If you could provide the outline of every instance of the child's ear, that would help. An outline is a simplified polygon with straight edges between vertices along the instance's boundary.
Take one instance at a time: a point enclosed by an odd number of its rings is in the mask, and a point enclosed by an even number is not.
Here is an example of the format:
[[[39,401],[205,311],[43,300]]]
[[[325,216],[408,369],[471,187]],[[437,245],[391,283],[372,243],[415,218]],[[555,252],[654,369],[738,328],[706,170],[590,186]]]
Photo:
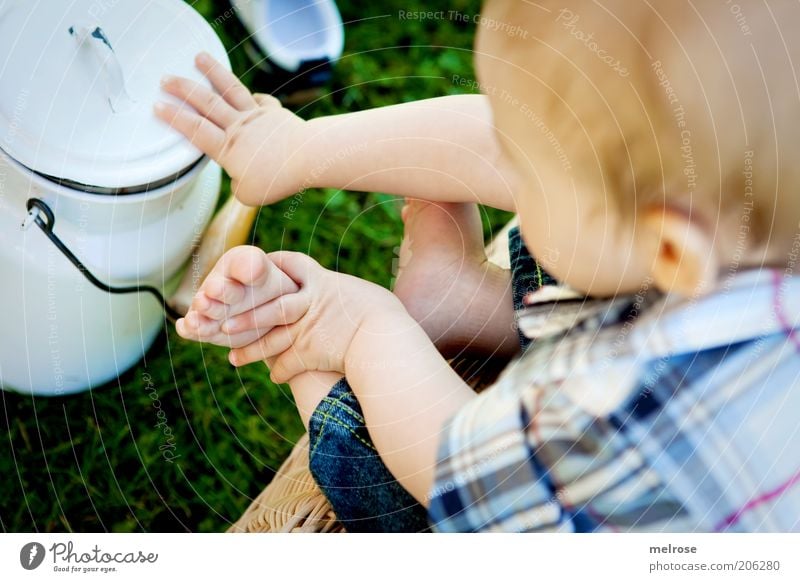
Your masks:
[[[655,256],[652,257],[651,273],[655,286],[664,292],[692,296],[703,293],[717,282],[720,265],[715,249],[713,232],[709,232],[702,221],[681,210],[667,206],[647,209],[639,215],[645,236],[654,241]]]

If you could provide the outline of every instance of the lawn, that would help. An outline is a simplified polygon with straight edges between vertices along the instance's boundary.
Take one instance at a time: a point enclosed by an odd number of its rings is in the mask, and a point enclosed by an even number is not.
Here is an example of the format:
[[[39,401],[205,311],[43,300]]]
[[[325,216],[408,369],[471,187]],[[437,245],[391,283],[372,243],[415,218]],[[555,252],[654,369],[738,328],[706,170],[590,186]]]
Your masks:
[[[74,397],[47,399],[0,392],[4,438],[0,439],[0,529],[7,531],[222,531],[237,517],[268,482],[303,431],[287,389],[270,383],[262,364],[234,371],[227,363],[225,350],[181,341],[171,329],[167,328],[143,361],[118,381]],[[475,24],[459,19],[425,21],[401,19],[401,11],[432,9],[423,0],[339,1],[346,26],[346,51],[325,98],[299,111],[306,118],[461,92],[467,89],[453,82],[453,77],[473,78],[471,47]],[[364,194],[325,190],[309,192],[291,219],[284,218],[288,202],[261,210],[254,232],[254,243],[266,249],[283,248],[308,252],[326,266],[390,286],[392,264],[403,232],[396,199],[380,193]],[[238,74],[247,71],[237,40],[220,30]],[[200,0],[193,4],[212,23],[227,9],[220,1]],[[447,9],[474,16],[480,4],[477,0],[449,1]],[[507,219],[501,212],[486,213],[486,234]]]

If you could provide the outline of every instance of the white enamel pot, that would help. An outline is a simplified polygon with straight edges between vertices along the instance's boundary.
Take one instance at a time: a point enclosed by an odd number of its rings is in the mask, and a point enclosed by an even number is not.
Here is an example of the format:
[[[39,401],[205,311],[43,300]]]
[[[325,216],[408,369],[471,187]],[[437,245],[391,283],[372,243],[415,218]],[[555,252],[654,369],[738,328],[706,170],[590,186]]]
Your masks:
[[[181,0],[166,0],[99,2],[95,0],[0,0],[0,312],[0,387],[40,395],[61,395],[96,387],[115,378],[135,364],[153,342],[166,320],[159,294],[168,297],[211,218],[219,195],[220,169],[175,132],[158,121],[152,114],[153,102],[165,98],[158,84],[164,74],[178,74],[205,83],[192,63],[201,49],[228,64],[225,50],[207,22]],[[116,294],[101,286],[132,291]]]

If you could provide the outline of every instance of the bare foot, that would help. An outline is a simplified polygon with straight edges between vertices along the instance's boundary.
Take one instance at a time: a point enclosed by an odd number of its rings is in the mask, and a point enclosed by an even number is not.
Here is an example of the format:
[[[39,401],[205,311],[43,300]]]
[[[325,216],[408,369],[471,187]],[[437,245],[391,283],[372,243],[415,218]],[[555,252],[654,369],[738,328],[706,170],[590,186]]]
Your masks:
[[[298,291],[298,285],[287,275],[274,265],[263,250],[250,246],[241,246],[228,251],[217,263],[199,289],[185,318],[176,322],[176,328],[181,337],[233,348],[245,346],[258,339],[277,325],[281,325],[284,315],[281,311],[282,305],[272,300]]]
[[[394,290],[409,312],[420,324],[444,356],[449,357],[466,354],[498,355],[509,357],[519,350],[519,340],[514,328],[514,319],[509,272],[488,262],[485,253],[479,212],[475,204],[430,203],[411,199],[403,209],[405,234],[400,253],[400,268]]]

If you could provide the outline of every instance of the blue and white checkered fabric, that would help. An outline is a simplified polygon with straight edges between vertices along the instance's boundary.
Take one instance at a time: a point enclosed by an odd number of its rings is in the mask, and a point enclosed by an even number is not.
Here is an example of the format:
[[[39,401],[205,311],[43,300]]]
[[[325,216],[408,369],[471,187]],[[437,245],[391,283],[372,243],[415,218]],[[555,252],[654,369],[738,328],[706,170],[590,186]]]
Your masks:
[[[800,420],[800,333],[800,277],[789,277],[778,271],[751,271],[735,276],[713,292],[693,301],[641,296],[575,305],[575,301],[534,305],[520,312],[520,328],[535,341],[504,373],[499,382],[451,418],[442,437],[435,482],[430,495],[429,516],[437,531],[800,531]],[[564,325],[554,330],[552,322],[560,318]]]

